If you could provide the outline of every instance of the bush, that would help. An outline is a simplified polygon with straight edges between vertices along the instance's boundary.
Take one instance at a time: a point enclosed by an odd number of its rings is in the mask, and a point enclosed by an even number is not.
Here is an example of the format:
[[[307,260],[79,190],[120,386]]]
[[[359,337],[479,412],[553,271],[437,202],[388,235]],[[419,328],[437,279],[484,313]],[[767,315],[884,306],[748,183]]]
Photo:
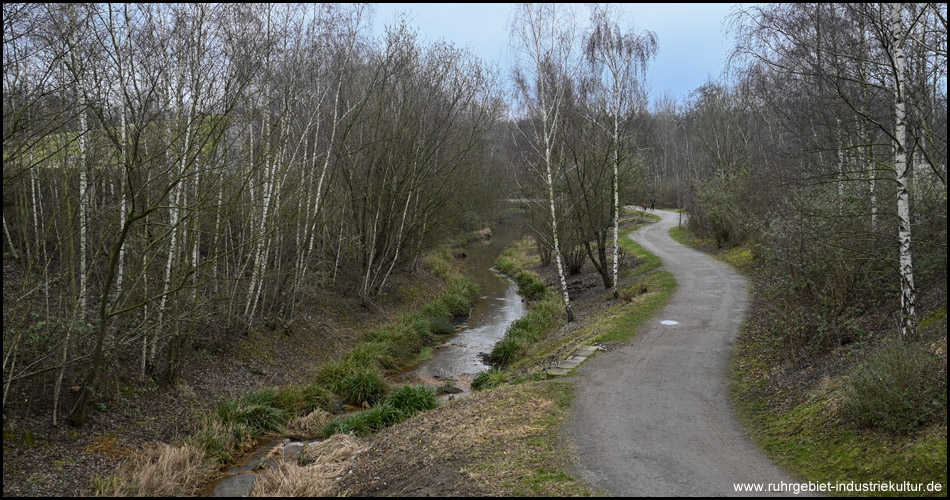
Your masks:
[[[846,410],[861,425],[901,433],[907,432],[931,421],[941,413],[945,413],[947,402],[946,362],[922,344],[910,344],[892,341],[870,355],[864,362],[852,370],[845,403]]]
[[[505,376],[503,372],[494,368],[493,369],[487,370],[480,373],[476,376],[471,385],[472,389],[476,391],[495,388],[505,382]]]
[[[392,393],[387,399],[385,404],[389,405],[404,413],[406,417],[410,417],[420,412],[431,410],[438,406],[438,400],[434,391],[431,387],[425,386],[420,386],[404,385]]]

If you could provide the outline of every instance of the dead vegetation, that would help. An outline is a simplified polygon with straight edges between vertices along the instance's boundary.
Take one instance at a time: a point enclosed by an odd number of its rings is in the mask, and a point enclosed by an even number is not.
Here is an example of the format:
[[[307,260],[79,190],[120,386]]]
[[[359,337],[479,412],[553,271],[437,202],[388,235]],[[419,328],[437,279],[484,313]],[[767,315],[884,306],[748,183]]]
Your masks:
[[[320,443],[307,446],[303,449],[297,464],[287,462],[283,462],[277,467],[265,470],[257,475],[257,479],[251,492],[251,496],[260,497],[295,496],[329,496],[333,494],[336,478],[342,475],[353,459],[365,449],[358,439],[346,434],[337,434]]]
[[[119,467],[116,474],[107,479],[99,481],[98,490],[102,496],[190,496],[195,494],[211,472],[204,451],[188,444],[177,446],[159,443],[147,447],[124,462]]]

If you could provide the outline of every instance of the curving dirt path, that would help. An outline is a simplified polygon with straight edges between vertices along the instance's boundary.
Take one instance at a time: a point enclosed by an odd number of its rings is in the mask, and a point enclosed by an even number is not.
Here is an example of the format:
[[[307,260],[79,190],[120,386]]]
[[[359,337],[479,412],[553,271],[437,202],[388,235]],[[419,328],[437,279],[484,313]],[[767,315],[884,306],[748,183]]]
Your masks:
[[[678,213],[658,211],[663,219],[634,233],[633,239],[663,260],[664,269],[676,275],[678,286],[667,307],[643,327],[643,331],[619,349],[600,354],[579,368],[575,381],[576,394],[567,433],[573,445],[575,470],[589,483],[616,496],[708,496],[737,495],[734,483],[791,483],[793,479],[776,467],[750,439],[735,416],[729,393],[729,363],[731,349],[747,306],[747,281],[728,266],[700,252],[681,245],[668,236],[668,230],[677,224]],[[676,326],[661,325],[662,320],[678,321]]]

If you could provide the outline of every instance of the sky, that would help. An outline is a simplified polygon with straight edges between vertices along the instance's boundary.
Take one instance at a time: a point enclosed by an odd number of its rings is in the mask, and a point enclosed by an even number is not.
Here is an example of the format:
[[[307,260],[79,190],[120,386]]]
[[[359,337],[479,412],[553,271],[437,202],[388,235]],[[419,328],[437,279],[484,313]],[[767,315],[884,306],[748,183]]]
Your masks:
[[[695,89],[710,79],[718,79],[723,71],[728,54],[732,47],[732,37],[725,33],[723,21],[733,9],[742,4],[654,4],[628,3],[622,5],[624,15],[620,25],[626,25],[631,19],[637,31],[650,30],[658,36],[658,53],[648,68],[647,78],[652,102],[667,92],[681,102]],[[408,15],[409,25],[418,29],[422,38],[429,42],[443,39],[463,47],[469,47],[478,56],[507,70],[509,45],[508,22],[515,4],[486,4],[391,3],[377,5],[373,33],[382,34],[386,24],[391,24],[397,15],[404,13]],[[587,9],[583,4],[571,4],[580,23],[586,25]]]

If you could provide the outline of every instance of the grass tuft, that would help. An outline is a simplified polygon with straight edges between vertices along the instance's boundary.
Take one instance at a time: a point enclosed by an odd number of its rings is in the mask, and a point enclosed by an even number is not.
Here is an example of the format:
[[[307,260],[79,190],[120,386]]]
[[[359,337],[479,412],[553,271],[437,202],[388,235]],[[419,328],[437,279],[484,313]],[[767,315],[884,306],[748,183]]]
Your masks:
[[[494,368],[489,370],[483,371],[476,376],[471,385],[472,389],[477,391],[484,390],[493,389],[499,386],[505,382],[506,378],[505,374],[500,370]]]
[[[403,413],[407,418],[413,416],[418,413],[434,409],[438,406],[438,400],[434,390],[430,387],[426,386],[422,386],[405,385],[391,393],[385,402]]]
[[[345,402],[356,405],[360,405],[364,403],[372,405],[382,401],[389,389],[388,385],[384,380],[380,372],[374,369],[360,368],[344,376],[334,388],[334,391],[343,398]]]

